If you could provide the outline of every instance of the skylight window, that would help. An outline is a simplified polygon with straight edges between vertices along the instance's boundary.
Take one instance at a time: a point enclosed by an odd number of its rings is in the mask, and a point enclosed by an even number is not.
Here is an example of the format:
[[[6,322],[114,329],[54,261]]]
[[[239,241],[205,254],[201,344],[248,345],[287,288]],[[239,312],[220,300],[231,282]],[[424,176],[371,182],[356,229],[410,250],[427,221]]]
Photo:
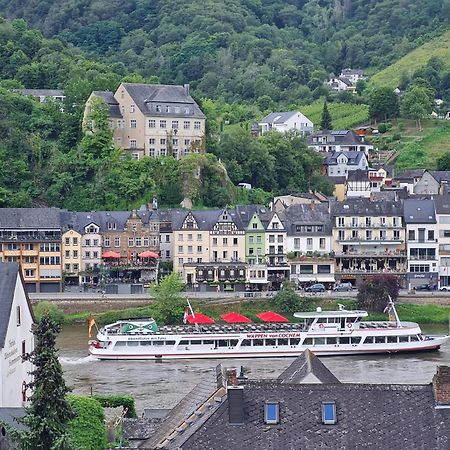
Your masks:
[[[336,424],[337,422],[336,410],[336,406],[335,402],[325,402],[323,403],[322,404],[322,423],[325,424]]]
[[[278,424],[279,422],[279,403],[277,402],[267,402],[265,403],[264,416],[264,422],[267,424]]]

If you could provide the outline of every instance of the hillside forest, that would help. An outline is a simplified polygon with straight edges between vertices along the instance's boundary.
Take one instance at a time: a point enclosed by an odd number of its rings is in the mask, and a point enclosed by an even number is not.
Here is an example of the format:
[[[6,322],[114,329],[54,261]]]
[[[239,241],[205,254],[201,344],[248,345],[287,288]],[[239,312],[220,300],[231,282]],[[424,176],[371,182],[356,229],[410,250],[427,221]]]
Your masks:
[[[384,121],[400,115],[414,117],[397,99],[396,107],[386,106],[387,90],[362,82],[355,97],[345,92],[334,96],[322,85],[328,74],[348,66],[364,68],[371,73],[388,65],[424,42],[441,34],[450,15],[450,0],[422,2],[411,0],[293,0],[288,2],[265,0],[194,1],[176,0],[105,2],[101,0],[84,1],[0,1],[0,27],[0,165],[0,206],[52,205],[74,209],[119,209],[136,207],[157,195],[162,206],[176,206],[187,196],[197,208],[251,202],[266,203],[271,196],[292,191],[319,190],[330,195],[332,187],[319,173],[321,157],[307,149],[303,139],[295,135],[270,134],[256,138],[250,137],[249,126],[272,110],[301,108],[319,126],[324,98],[328,100],[334,128],[344,128],[371,120]],[[165,158],[132,160],[113,145],[104,110],[100,107],[93,112],[98,122],[106,124],[91,134],[82,134],[81,123],[84,104],[92,90],[115,90],[121,81],[134,82],[190,83],[194,97],[207,116],[207,155],[190,155],[182,161]],[[401,83],[405,92],[420,89],[430,103],[436,94],[450,102],[450,72],[445,63],[436,58],[413,73],[402,74]],[[18,94],[13,90],[23,88],[63,88],[67,96],[64,105],[39,102]],[[255,189],[244,191],[233,186],[241,181],[251,183]],[[432,108],[428,102],[421,110]]]

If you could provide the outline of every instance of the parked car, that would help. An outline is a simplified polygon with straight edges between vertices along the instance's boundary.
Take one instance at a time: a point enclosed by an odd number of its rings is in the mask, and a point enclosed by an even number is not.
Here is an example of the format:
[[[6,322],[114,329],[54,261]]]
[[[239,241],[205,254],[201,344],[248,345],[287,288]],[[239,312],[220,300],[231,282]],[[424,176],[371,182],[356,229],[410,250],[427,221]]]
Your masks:
[[[325,292],[325,287],[324,285],[320,283],[317,283],[305,288],[305,292]]]
[[[419,285],[414,287],[413,289],[417,291],[430,291],[432,289],[430,285],[428,284],[421,284]]]
[[[353,288],[353,287],[352,283],[348,282],[344,282],[337,285],[333,288],[333,290],[338,292],[347,291],[347,292],[352,290]]]
[[[450,291],[450,286],[441,286],[440,289],[440,291]]]

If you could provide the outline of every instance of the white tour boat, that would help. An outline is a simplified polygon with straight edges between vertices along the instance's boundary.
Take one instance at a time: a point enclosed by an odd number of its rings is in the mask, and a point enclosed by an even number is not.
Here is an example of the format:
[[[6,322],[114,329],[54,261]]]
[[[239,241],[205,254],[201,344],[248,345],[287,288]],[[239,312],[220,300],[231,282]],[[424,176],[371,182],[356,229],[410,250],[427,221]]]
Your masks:
[[[316,312],[304,312],[294,313],[295,317],[302,319],[302,323],[259,323],[165,326],[158,328],[154,319],[128,320],[119,321],[101,328],[98,332],[96,340],[90,342],[89,350],[92,355],[100,359],[124,359],[137,360],[160,359],[280,357],[296,356],[308,348],[319,356],[411,352],[437,350],[450,336],[424,336],[418,323],[400,321],[394,306],[391,302],[389,308],[390,321],[376,321],[365,322],[360,319],[368,316],[368,312],[354,310],[322,311],[319,307]]]

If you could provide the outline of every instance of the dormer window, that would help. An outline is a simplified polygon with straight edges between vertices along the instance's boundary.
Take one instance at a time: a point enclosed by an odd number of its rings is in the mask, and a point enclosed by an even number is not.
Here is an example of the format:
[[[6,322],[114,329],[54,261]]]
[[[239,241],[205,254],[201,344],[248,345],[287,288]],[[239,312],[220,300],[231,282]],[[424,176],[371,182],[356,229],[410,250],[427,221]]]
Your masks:
[[[161,112],[161,105],[156,105],[155,109],[156,111],[157,112]]]
[[[278,424],[279,422],[279,404],[280,403],[276,402],[267,401],[265,404],[264,413],[264,422],[267,424]]]
[[[322,423],[326,425],[336,424],[337,422],[336,409],[336,405],[334,401],[332,402],[323,402],[322,405]]]

